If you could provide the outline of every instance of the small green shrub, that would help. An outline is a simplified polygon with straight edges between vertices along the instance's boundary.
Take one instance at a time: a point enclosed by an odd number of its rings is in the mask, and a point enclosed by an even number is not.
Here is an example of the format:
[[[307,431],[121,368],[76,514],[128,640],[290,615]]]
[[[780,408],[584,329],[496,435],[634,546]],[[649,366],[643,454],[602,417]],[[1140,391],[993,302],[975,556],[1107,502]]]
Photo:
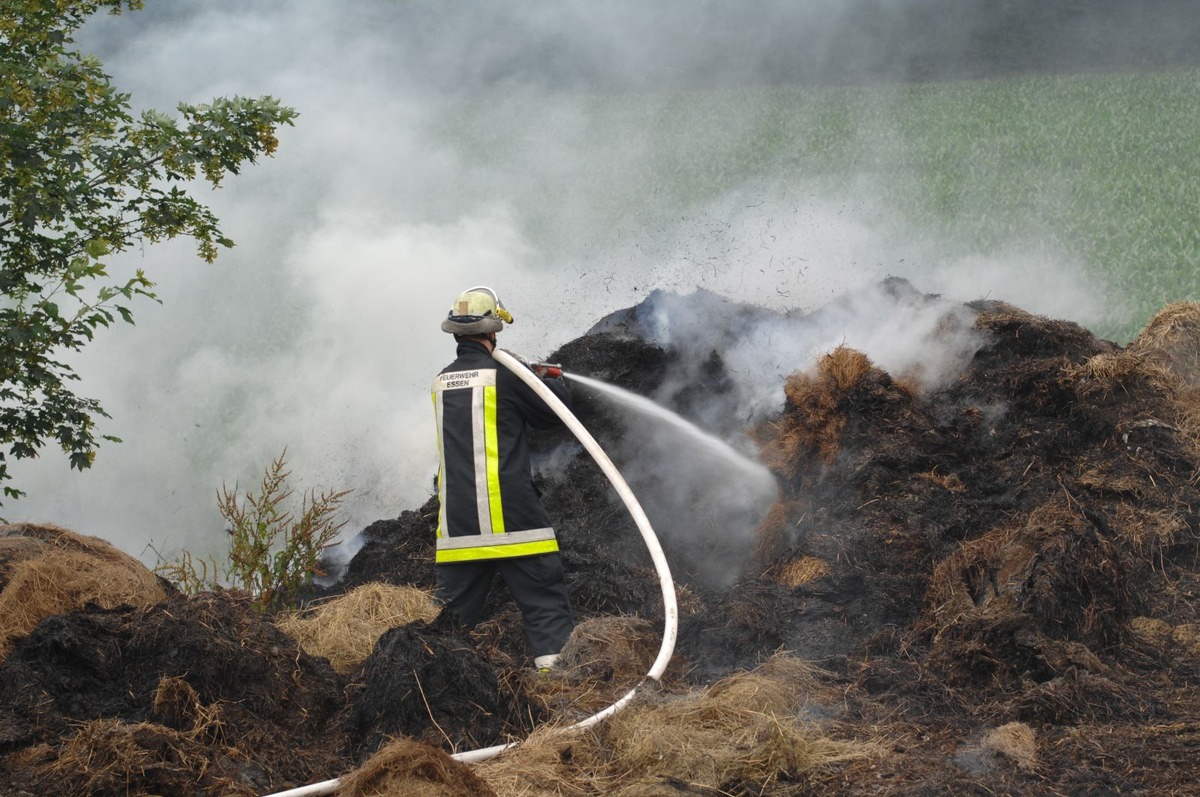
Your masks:
[[[249,491],[240,499],[236,483],[232,491],[224,483],[217,494],[219,510],[227,522],[227,530],[230,537],[229,562],[222,579],[217,578],[218,568],[214,560],[200,560],[199,567],[186,549],[177,560],[160,564],[155,570],[188,594],[227,586],[245,591],[253,596],[262,610],[291,605],[296,601],[302,589],[323,573],[318,562],[323,552],[338,544],[337,536],[346,521],[335,521],[336,510],[351,490],[318,492],[314,489],[303,495],[298,515],[285,507],[295,492],[287,485],[286,450],[265,469],[257,494]]]

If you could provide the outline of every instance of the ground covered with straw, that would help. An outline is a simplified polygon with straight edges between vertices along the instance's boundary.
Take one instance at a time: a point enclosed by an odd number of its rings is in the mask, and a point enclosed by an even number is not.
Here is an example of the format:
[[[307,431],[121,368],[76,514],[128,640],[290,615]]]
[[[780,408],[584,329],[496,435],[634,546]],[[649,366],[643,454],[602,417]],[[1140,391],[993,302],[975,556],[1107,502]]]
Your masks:
[[[664,612],[657,577],[636,529],[596,466],[560,431],[535,437],[537,480],[558,531],[579,624],[555,673],[533,673],[519,613],[498,585],[480,626],[468,632],[432,601],[435,501],[370,525],[339,581],[302,608],[269,616],[236,592],[183,596],[103,541],[54,527],[0,526],[0,793],[18,795],[261,794],[340,776],[342,795],[497,795],[501,797],[661,797],[677,795],[1189,795],[1200,774],[1200,304],[1170,304],[1126,346],[997,301],[952,304],[893,279],[871,289],[891,312],[934,314],[920,343],[927,355],[890,371],[850,345],[829,344],[801,361],[779,365],[776,405],[749,411],[737,351],[746,341],[788,352],[814,351],[808,340],[857,297],[809,313],[780,314],[706,294],[658,295],[613,314],[551,356],[567,369],[652,397],[729,440],[740,434],[777,481],[775,501],[751,508],[717,500],[736,478],[685,486],[669,476],[687,463],[678,453],[646,467],[652,438],[617,406],[574,385],[577,413],[630,479],[661,534],[677,583],[681,622],[675,654],[661,682],[642,682],[659,649]],[[582,729],[571,728],[636,688],[637,696],[617,715]],[[513,745],[493,759],[468,765],[449,754],[493,745]]]

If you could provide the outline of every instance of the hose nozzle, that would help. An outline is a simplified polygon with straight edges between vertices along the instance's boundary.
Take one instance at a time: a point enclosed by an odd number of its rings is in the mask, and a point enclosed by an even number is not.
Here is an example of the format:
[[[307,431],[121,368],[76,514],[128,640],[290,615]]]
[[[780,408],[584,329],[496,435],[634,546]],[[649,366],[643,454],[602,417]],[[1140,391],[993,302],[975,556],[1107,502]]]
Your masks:
[[[529,366],[536,375],[543,379],[548,378],[561,378],[563,374],[561,365],[548,363],[534,363]]]

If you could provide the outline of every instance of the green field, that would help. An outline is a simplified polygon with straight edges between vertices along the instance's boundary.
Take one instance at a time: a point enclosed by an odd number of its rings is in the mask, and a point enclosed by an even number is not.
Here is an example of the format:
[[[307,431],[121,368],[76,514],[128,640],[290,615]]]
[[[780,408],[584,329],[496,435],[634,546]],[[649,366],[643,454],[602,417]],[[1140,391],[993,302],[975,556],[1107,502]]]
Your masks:
[[[848,202],[865,195],[888,209],[892,222],[927,235],[948,255],[994,254],[1014,244],[1052,251],[1079,263],[1112,303],[1110,316],[1094,326],[1097,334],[1126,341],[1166,302],[1200,298],[1200,70],[1160,73],[1024,77],[976,81],[836,87],[765,87],[733,90],[577,95],[456,106],[426,134],[453,141],[467,171],[503,177],[518,163],[529,185],[524,210],[532,234],[543,243],[582,239],[693,212],[730,192],[761,186],[799,185]],[[478,181],[473,189],[487,195],[488,185]],[[555,196],[549,205],[536,198]]]

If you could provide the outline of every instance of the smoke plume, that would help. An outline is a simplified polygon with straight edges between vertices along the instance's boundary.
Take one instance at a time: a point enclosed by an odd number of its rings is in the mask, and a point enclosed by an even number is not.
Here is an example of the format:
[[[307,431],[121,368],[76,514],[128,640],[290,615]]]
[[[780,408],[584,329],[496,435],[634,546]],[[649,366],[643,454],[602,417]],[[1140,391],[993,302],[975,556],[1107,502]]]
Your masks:
[[[776,179],[770,162],[729,175],[701,169],[720,155],[758,146],[757,86],[803,79],[910,77],[922,64],[904,47],[881,55],[871,42],[891,40],[887,13],[862,23],[879,4],[763,2],[752,9],[724,3],[350,2],[183,0],[89,23],[83,38],[138,107],[170,110],[176,101],[202,102],[219,95],[274,95],[301,112],[295,128],[282,131],[279,153],[204,196],[238,246],[207,267],[183,244],[158,245],[125,256],[121,266],[146,268],[163,302],[135,307],[136,326],[106,331],[75,360],[85,394],[97,396],[114,418],[101,427],[125,442],[102,447],[92,471],[75,475],[53,451],[13,470],[30,497],[3,508],[7,518],[48,521],[100,536],[143,558],[150,540],[159,551],[218,552],[225,543],[213,496],[222,483],[253,486],[264,465],[286,448],[296,487],[354,488],[346,505],[349,533],[425,501],[437,463],[428,382],[454,351],[437,326],[457,292],[476,283],[495,287],[516,318],[501,344],[532,358],[545,355],[614,309],[634,305],[655,290],[689,293],[700,287],[725,300],[804,314],[828,306],[804,331],[764,323],[721,345],[726,364],[739,376],[739,406],[752,416],[778,407],[781,378],[839,342],[861,348],[886,369],[924,367],[924,378],[938,380],[970,351],[970,340],[954,340],[934,352],[927,343],[945,308],[909,305],[865,287],[893,274],[953,301],[991,295],[1039,312],[1087,322],[1103,309],[1102,297],[1088,293],[1078,264],[1015,239],[1003,255],[975,256],[934,233],[906,228],[867,180],[833,190],[819,180]],[[713,100],[698,88],[743,92],[748,113],[713,117],[705,127],[679,131],[669,124],[678,110]],[[711,349],[703,317],[661,334],[698,351]],[[972,24],[939,32],[941,58],[971,42]],[[597,110],[625,92],[620,114]]]

